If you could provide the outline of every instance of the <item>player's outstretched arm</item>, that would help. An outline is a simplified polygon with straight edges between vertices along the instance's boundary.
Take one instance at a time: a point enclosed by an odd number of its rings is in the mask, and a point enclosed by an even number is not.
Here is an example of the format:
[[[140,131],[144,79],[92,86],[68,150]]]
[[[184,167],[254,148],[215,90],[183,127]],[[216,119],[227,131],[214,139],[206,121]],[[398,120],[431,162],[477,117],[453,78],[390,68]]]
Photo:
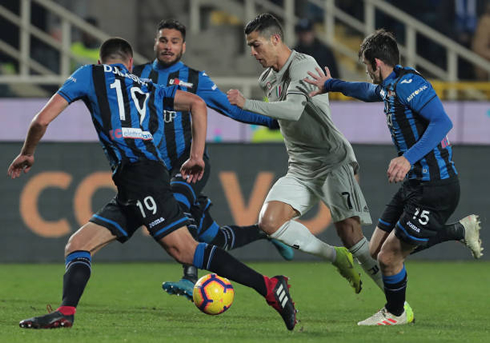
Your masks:
[[[34,153],[37,145],[45,133],[48,126],[68,105],[68,103],[62,96],[55,94],[48,102],[40,112],[35,116],[31,122],[24,144],[20,153],[12,162],[8,169],[8,175],[13,179],[19,177],[22,171],[26,174],[28,172],[34,163]]]
[[[303,79],[304,81],[317,87],[317,90],[313,91],[309,93],[309,96],[312,97],[316,95],[325,93],[325,91],[326,91],[324,86],[326,81],[332,78],[328,67],[325,67],[325,74],[319,67],[315,68],[317,74],[314,73],[310,71],[308,71],[308,75],[312,78],[305,78]]]
[[[176,111],[190,111],[192,118],[192,138],[190,156],[188,160],[181,166],[181,172],[184,178],[186,178],[188,183],[200,181],[204,173],[204,168],[205,164],[203,158],[205,146],[207,125],[207,108],[205,103],[199,96],[183,91],[177,90],[174,99],[174,107]]]

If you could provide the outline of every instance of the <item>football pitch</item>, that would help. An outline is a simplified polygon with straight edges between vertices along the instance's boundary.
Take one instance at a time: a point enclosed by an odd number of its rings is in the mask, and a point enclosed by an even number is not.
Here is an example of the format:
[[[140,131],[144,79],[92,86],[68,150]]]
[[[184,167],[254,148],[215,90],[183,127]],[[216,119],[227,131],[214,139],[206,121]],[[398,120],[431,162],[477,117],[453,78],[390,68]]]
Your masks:
[[[358,327],[356,323],[375,313],[384,303],[384,295],[363,273],[363,291],[358,295],[354,294],[345,280],[340,277],[332,266],[325,263],[315,262],[251,263],[254,268],[267,275],[285,274],[291,278],[291,294],[297,306],[299,323],[293,332],[288,332],[278,313],[265,304],[265,300],[252,290],[235,283],[235,301],[228,311],[218,317],[202,314],[192,303],[181,297],[167,295],[161,288],[162,281],[179,280],[182,267],[174,263],[157,264],[151,263],[118,264],[94,263],[91,278],[80,303],[73,328],[52,330],[26,330],[18,327],[19,320],[46,313],[46,305],[51,303],[54,309],[60,304],[64,265],[38,264],[0,264],[0,342],[220,342],[420,342],[490,342],[490,303],[489,298],[490,262],[407,262],[409,280],[408,299],[415,313],[416,323],[411,325],[387,327]]]

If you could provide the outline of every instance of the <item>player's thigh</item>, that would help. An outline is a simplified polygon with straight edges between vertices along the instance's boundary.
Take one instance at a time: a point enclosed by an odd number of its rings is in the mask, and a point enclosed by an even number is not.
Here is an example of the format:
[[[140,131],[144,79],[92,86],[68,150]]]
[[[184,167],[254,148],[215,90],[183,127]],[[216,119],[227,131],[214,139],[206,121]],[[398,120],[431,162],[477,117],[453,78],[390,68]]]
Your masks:
[[[180,263],[188,264],[192,265],[195,251],[198,242],[194,239],[185,226],[175,230],[161,238],[158,242],[174,259]]]
[[[336,223],[343,221],[348,218],[358,217],[362,225],[367,225],[372,223],[370,213],[362,191],[354,175],[354,170],[350,164],[344,164],[333,170],[328,174],[322,183],[314,182],[312,187],[316,187],[315,191],[330,210],[333,222]]]
[[[313,206],[318,203],[319,199],[302,181],[295,177],[288,174],[280,179],[273,185],[266,198],[259,215],[259,225],[266,233],[271,234],[287,221],[300,216],[307,212]]]
[[[96,224],[92,222],[88,222],[73,234],[70,238],[65,248],[65,257],[71,253],[75,251],[89,251],[93,255],[102,248],[117,238],[111,231],[104,227]]]

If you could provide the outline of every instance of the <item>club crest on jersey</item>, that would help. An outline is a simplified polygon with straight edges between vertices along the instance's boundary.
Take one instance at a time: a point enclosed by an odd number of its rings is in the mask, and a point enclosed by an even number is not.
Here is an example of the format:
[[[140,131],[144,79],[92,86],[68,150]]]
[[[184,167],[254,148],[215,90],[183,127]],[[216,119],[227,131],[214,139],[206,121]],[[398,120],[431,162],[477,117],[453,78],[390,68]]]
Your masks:
[[[380,94],[383,100],[390,97],[395,97],[396,95],[395,91],[391,90],[384,91],[386,90],[381,89]]]
[[[169,85],[174,85],[181,86],[189,88],[191,88],[193,87],[193,83],[186,82],[181,80],[177,78],[169,80]]]

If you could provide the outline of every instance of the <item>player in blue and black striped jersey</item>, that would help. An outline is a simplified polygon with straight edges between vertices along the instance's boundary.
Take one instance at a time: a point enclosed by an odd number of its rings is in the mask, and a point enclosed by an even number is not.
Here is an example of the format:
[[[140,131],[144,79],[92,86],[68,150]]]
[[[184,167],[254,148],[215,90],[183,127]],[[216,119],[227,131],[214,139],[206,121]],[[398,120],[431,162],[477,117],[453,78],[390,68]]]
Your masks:
[[[204,158],[206,163],[204,176],[200,181],[194,184],[185,183],[179,171],[180,165],[189,157],[189,149],[191,142],[190,119],[189,113],[184,111],[166,111],[164,113],[163,127],[165,144],[158,145],[163,158],[171,173],[171,188],[183,211],[193,218],[195,225],[190,225],[191,229],[196,229],[195,235],[198,240],[216,245],[228,250],[240,247],[254,241],[268,237],[256,225],[241,227],[235,225],[219,226],[212,218],[209,211],[211,200],[202,194],[210,173],[210,163],[207,153]],[[186,29],[184,25],[176,20],[162,20],[158,25],[154,48],[156,55],[155,61],[134,67],[134,73],[144,79],[149,79],[155,83],[166,86],[178,85],[180,89],[196,94],[206,102],[207,106],[232,119],[246,123],[266,126],[270,128],[278,128],[277,122],[269,117],[246,111],[230,104],[225,94],[221,92],[205,72],[192,69],[180,61],[186,49]],[[183,295],[192,300],[193,284],[197,281],[197,270],[191,266],[184,266],[184,276],[179,282],[164,282],[162,286],[164,290],[170,294]],[[276,240],[271,240],[283,257],[288,260],[292,259],[294,254],[292,248]]]
[[[452,124],[431,84],[413,68],[403,67],[398,64],[400,59],[397,43],[393,35],[383,30],[378,30],[363,41],[359,54],[374,84],[362,82],[346,82],[331,78],[328,67],[325,74],[318,69],[317,74],[309,73],[312,78],[304,80],[317,86],[318,90],[311,93],[310,97],[320,93],[336,91],[364,101],[384,101],[387,122],[398,156],[390,161],[387,173],[389,182],[402,182],[401,188],[394,196],[381,216],[370,243],[370,251],[373,257],[378,259],[383,276],[385,294],[387,302],[383,309],[371,317],[358,323],[358,325],[395,325],[411,323],[414,319],[413,312],[405,302],[407,275],[404,264],[405,258],[410,254],[446,240],[460,240],[471,249],[474,258],[480,258],[482,249],[479,234],[480,227],[478,216],[471,215],[453,224],[446,224],[459,202],[460,190],[457,170],[452,159],[452,149],[447,136]]]
[[[13,178],[19,177],[22,172],[28,172],[34,163],[34,151],[50,123],[71,103],[79,99],[84,101],[92,115],[93,123],[113,171],[113,180],[117,188],[116,197],[91,218],[89,222],[71,236],[65,248],[66,269],[63,280],[63,294],[61,306],[55,311],[45,315],[22,320],[19,324],[22,328],[55,328],[72,327],[77,306],[91,274],[91,258],[99,250],[115,240],[122,243],[128,240],[140,226],[145,225],[153,238],[178,262],[209,270],[250,287],[266,298],[267,303],[280,313],[288,329],[292,330],[296,323],[296,311],[288,290],[287,278],[280,276],[269,278],[260,274],[241,263],[224,250],[210,244],[198,243],[191,235],[187,227],[188,219],[181,210],[170,189],[170,177],[156,144],[163,134],[161,125],[162,111],[190,111],[192,118],[192,141],[189,156],[180,169],[183,179],[190,183],[199,181],[203,177],[205,164],[203,157],[205,146],[207,109],[205,103],[196,95],[178,90],[174,87],[162,87],[143,80],[132,74],[133,55],[130,43],[120,38],[111,38],[104,42],[100,49],[100,61],[104,64],[83,66],[73,74],[32,121],[22,150],[9,167],[8,174]]]

